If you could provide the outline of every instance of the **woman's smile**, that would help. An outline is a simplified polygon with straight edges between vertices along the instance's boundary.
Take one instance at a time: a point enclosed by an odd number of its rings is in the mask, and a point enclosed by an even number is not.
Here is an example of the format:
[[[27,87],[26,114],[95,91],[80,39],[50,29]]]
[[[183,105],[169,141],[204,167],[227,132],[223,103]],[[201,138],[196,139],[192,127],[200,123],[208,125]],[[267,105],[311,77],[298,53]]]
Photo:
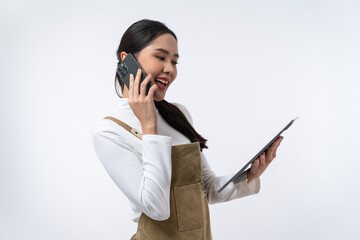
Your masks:
[[[166,88],[169,84],[170,83],[169,78],[165,77],[156,77],[154,80],[155,84],[161,89],[166,89]]]
[[[151,82],[159,87],[155,94],[154,99],[156,101],[160,101],[164,99],[167,90],[171,84],[176,78],[177,74],[177,62],[179,57],[178,50],[177,42],[175,38],[170,34],[166,33],[161,35],[155,39],[146,47],[141,50],[136,56],[139,63],[145,72],[154,76]]]

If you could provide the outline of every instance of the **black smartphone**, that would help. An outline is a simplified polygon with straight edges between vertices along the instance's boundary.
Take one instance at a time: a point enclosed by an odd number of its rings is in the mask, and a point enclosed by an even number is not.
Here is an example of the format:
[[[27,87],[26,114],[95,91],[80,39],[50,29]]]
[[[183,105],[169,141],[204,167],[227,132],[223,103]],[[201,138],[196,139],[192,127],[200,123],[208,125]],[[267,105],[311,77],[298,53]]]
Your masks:
[[[119,63],[117,68],[117,72],[120,78],[127,87],[129,90],[129,82],[130,74],[133,74],[134,78],[136,77],[138,69],[142,69],[140,84],[143,82],[146,77],[146,75],[144,71],[136,60],[132,53],[128,53],[127,55],[122,62]],[[146,95],[148,95],[149,90],[152,85],[152,84],[150,81],[146,87]],[[140,92],[140,85],[139,87],[139,94]]]

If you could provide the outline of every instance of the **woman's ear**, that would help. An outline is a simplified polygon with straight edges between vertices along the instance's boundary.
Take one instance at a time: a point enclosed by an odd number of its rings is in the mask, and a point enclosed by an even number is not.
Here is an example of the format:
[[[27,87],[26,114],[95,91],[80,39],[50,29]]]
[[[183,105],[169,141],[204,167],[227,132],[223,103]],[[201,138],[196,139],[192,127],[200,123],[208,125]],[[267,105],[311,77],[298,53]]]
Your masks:
[[[124,59],[127,55],[127,53],[123,51],[122,51],[120,55],[121,61],[125,60]]]

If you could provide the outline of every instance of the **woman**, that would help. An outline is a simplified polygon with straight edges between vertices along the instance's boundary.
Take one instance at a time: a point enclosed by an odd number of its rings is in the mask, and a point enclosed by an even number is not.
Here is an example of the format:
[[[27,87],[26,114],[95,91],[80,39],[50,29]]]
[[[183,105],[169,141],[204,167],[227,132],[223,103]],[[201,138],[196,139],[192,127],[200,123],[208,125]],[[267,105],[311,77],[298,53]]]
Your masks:
[[[179,56],[176,35],[162,23],[144,19],[133,24],[125,31],[116,54],[120,63],[129,53],[133,54],[147,75],[143,83],[139,84],[140,80],[141,70],[137,72],[136,77],[131,75],[129,89],[122,82],[117,74],[115,80],[121,85],[122,97],[110,116],[98,122],[93,129],[93,143],[97,154],[107,172],[123,193],[128,197],[133,213],[133,221],[138,222],[137,232],[132,239],[176,239],[212,239],[211,235],[208,204],[223,202],[258,193],[260,186],[260,176],[275,157],[277,148],[282,140],[282,136],[275,142],[268,151],[255,160],[250,169],[219,193],[217,191],[231,176],[217,177],[211,169],[202,150],[207,147],[206,140],[192,126],[192,118],[185,106],[177,103],[171,104],[165,100],[166,92],[178,75],[176,66]],[[145,95],[146,86],[149,82],[153,83],[149,93]]]

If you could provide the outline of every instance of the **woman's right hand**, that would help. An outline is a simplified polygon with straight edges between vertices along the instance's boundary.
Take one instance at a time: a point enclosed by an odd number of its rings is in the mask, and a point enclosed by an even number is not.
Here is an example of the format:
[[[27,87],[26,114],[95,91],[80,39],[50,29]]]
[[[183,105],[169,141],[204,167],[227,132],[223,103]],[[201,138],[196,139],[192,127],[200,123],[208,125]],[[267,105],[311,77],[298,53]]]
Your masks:
[[[157,85],[153,84],[149,91],[147,96],[146,93],[146,88],[147,84],[151,81],[152,75],[148,74],[144,81],[140,84],[141,73],[142,69],[138,69],[135,79],[134,80],[134,75],[130,74],[129,85],[129,93],[128,102],[134,113],[139,120],[141,124],[142,128],[142,134],[158,134],[157,123],[157,119],[156,110],[154,102],[154,94],[158,87]],[[140,95],[139,92],[139,87],[140,89]]]

